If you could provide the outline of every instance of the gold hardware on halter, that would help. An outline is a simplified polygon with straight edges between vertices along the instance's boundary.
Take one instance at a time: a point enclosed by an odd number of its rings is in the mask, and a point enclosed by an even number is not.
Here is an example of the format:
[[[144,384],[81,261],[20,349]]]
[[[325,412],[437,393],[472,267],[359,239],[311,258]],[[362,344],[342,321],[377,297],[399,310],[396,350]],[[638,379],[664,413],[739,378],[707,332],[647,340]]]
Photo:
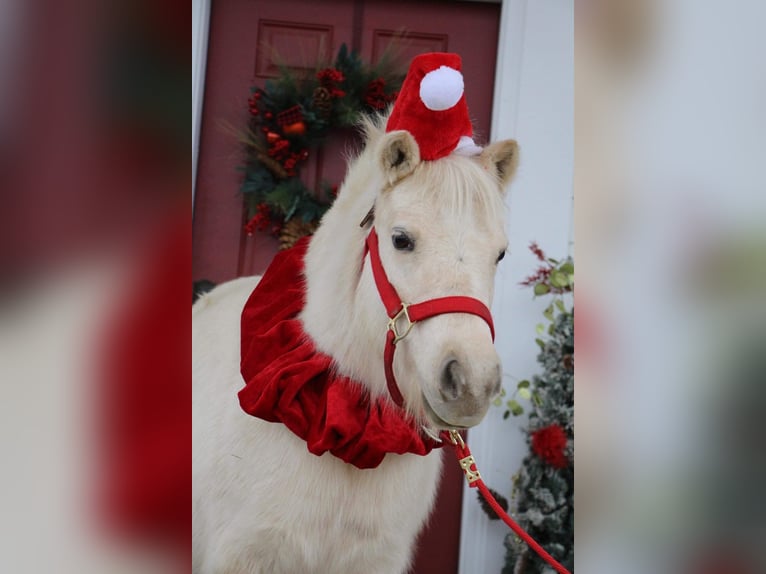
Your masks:
[[[474,470],[470,467],[475,467],[475,460],[472,455],[471,455],[459,460],[459,464],[464,472],[469,485],[471,485],[482,478],[478,469]]]
[[[394,333],[394,338],[393,343],[394,345],[407,336],[416,322],[411,321],[408,312],[409,305],[405,303],[402,303],[402,308],[397,312],[395,316],[389,319],[388,325],[388,329]],[[397,328],[399,319],[406,319],[406,325],[401,333]]]
[[[457,430],[452,429],[448,431],[448,432],[453,445],[457,445],[460,444],[461,448],[465,448],[465,444],[461,435]]]

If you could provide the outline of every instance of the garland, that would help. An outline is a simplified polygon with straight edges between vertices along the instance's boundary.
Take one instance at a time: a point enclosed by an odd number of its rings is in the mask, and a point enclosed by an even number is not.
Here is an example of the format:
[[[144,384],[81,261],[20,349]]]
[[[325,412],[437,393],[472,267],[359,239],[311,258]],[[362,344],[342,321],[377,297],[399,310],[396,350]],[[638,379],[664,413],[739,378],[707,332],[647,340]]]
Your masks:
[[[404,75],[395,69],[386,55],[375,65],[365,65],[357,54],[342,44],[332,67],[319,68],[312,73],[301,73],[282,67],[278,78],[267,81],[263,89],[253,87],[248,101],[249,117],[245,140],[246,158],[241,189],[247,201],[249,220],[244,229],[250,236],[257,230],[269,232],[280,237],[283,248],[291,246],[301,236],[311,233],[334,199],[338,187],[323,181],[319,189],[311,190],[299,178],[301,166],[333,130],[357,125],[361,114],[384,110],[396,97]]]

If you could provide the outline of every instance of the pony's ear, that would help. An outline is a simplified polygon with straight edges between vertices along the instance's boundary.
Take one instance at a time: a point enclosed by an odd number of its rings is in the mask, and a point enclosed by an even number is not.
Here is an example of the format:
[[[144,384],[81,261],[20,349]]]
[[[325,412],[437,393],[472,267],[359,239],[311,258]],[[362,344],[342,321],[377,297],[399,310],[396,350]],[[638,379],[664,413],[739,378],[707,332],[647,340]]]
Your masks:
[[[408,131],[398,130],[386,134],[381,141],[380,154],[381,167],[389,184],[392,185],[413,172],[420,162],[419,148],[414,138]]]
[[[484,148],[479,157],[482,164],[485,168],[495,173],[502,189],[504,189],[514,175],[518,166],[519,146],[515,140],[504,140],[490,144]]]

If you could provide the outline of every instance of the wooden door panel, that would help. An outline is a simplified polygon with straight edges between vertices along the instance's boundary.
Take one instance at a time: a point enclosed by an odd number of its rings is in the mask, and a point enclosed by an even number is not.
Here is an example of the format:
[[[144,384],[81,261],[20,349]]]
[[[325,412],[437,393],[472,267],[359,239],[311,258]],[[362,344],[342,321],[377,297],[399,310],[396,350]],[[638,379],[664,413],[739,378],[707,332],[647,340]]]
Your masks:
[[[273,75],[280,60],[292,67],[315,67],[317,51],[326,51],[329,59],[333,58],[342,43],[350,44],[353,25],[353,4],[342,0],[281,0],[277,2],[259,2],[244,0],[228,0],[212,3],[204,106],[202,122],[193,229],[193,280],[206,279],[218,283],[240,276],[263,272],[278,249],[277,240],[263,232],[248,238],[244,231],[245,215],[244,202],[239,191],[240,177],[237,167],[243,160],[242,147],[232,129],[244,129],[247,121],[247,101],[250,85],[263,86],[267,77]],[[316,159],[309,163],[304,171],[309,175],[317,172]],[[269,48],[269,41],[274,42],[279,51]]]
[[[295,70],[310,70],[315,68],[317,61],[327,61],[333,57],[332,50],[333,45],[332,38],[334,27],[295,22],[260,20],[258,28],[258,45],[256,51],[256,64],[255,75],[264,78],[277,77],[281,64]]]
[[[390,50],[394,53],[401,62],[409,62],[417,55],[430,52],[448,52],[448,34],[430,34],[408,30],[391,30],[376,28],[372,32],[372,45],[371,58],[373,62],[377,62],[383,54]]]

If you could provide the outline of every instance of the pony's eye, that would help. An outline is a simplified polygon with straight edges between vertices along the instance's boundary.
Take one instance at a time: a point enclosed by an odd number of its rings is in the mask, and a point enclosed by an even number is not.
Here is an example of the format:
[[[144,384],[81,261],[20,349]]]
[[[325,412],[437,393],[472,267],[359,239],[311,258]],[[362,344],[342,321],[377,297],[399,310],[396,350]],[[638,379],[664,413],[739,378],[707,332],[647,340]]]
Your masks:
[[[498,263],[505,257],[506,251],[504,250],[499,253],[499,254],[496,262]]]
[[[395,249],[402,251],[413,251],[415,246],[414,241],[411,237],[404,232],[400,231],[396,231],[392,236],[392,242]]]

